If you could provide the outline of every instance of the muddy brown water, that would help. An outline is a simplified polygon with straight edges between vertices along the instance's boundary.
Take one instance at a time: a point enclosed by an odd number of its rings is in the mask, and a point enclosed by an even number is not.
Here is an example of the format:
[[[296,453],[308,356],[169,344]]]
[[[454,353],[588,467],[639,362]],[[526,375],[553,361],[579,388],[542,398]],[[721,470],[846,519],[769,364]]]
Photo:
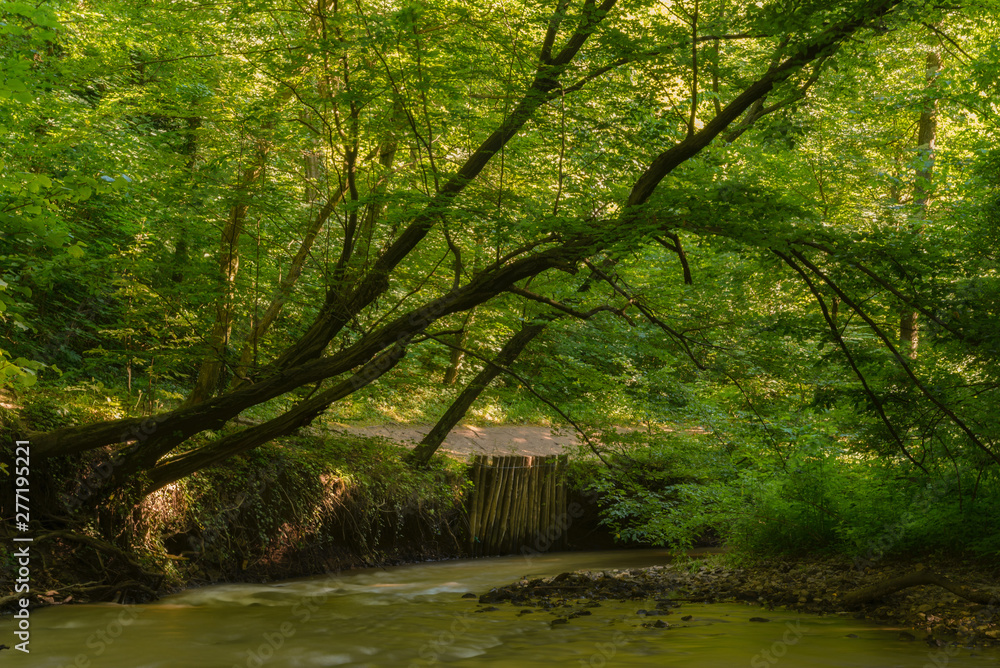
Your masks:
[[[928,647],[924,642],[899,640],[899,629],[853,619],[850,615],[813,616],[734,604],[683,604],[664,617],[644,617],[636,612],[654,607],[653,602],[601,602],[600,607],[583,608],[585,601],[570,603],[593,614],[554,625],[552,612],[503,604],[486,613],[475,598],[461,598],[467,592],[481,593],[524,576],[550,576],[567,570],[629,568],[667,563],[669,554],[656,550],[568,553],[441,562],[354,571],[269,584],[232,584],[193,589],[141,606],[96,605],[62,606],[36,610],[31,614],[31,655],[5,650],[0,655],[3,666],[107,668],[305,668],[329,666],[425,667],[439,665],[513,668],[517,667],[590,666],[787,667],[924,668],[1000,666],[1000,651]],[[13,618],[0,619],[0,642],[13,646]],[[661,619],[667,628],[643,627]],[[767,618],[767,622],[750,622],[753,617]]]

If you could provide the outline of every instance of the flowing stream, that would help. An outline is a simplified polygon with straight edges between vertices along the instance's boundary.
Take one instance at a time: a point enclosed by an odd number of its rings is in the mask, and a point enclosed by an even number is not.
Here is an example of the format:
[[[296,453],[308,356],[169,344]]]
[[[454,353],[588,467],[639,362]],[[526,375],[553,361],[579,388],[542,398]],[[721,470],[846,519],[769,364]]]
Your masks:
[[[0,654],[5,666],[105,668],[300,668],[330,666],[421,667],[439,665],[490,667],[617,666],[684,666],[702,668],[746,666],[920,668],[1000,666],[1000,651],[933,648],[921,641],[900,640],[900,630],[842,616],[812,616],[734,604],[683,604],[664,617],[645,617],[636,613],[653,603],[602,601],[599,607],[583,608],[585,601],[569,602],[592,613],[552,626],[553,613],[499,603],[497,611],[484,612],[475,598],[461,598],[466,592],[482,593],[526,575],[540,576],[580,569],[624,568],[662,564],[670,558],[661,550],[570,553],[441,562],[348,572],[263,585],[247,584],[219,585],[185,591],[145,606],[69,605],[37,610],[31,616],[30,656],[11,650]],[[0,620],[0,642],[13,646],[13,619]],[[642,627],[660,619],[670,624],[668,628]],[[767,622],[750,622],[750,617],[766,617]]]

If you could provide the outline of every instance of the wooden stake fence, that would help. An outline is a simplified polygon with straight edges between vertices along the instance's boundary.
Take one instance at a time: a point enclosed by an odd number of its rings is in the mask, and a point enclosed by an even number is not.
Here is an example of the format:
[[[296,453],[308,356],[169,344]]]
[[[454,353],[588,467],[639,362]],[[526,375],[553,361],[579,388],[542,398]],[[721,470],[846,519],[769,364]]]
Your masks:
[[[506,554],[530,554],[564,547],[568,518],[566,513],[567,499],[565,474],[568,461],[566,455],[545,457],[523,456],[477,456],[473,457],[471,477],[475,488],[468,503],[469,523],[469,551],[472,556],[486,556]]]

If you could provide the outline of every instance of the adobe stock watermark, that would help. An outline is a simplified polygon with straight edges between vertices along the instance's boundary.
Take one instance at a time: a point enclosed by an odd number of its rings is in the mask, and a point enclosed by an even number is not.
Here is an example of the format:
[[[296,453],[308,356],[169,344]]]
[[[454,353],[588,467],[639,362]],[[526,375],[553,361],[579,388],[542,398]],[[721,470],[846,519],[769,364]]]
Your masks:
[[[339,574],[330,573],[322,583],[323,591],[303,597],[291,607],[289,614],[292,619],[286,619],[271,630],[260,634],[260,642],[240,653],[243,655],[239,662],[232,664],[231,668],[262,668],[285,646],[288,640],[294,636],[298,629],[298,625],[310,622],[314,616],[329,599],[328,591],[330,587],[337,587],[344,583]]]
[[[763,649],[751,658],[750,662],[751,668],[767,668],[776,664],[788,653],[789,649],[800,641],[804,633],[801,628],[801,619],[785,622],[785,631],[781,638],[775,641],[768,647]]]
[[[21,543],[33,543],[33,537],[25,535],[13,536],[13,541],[20,544],[12,555],[17,565],[14,591],[16,595],[21,595],[17,599],[17,609],[14,615],[16,621],[14,634],[20,642],[15,644],[15,650],[28,654],[30,650],[30,628],[31,556],[30,545]],[[30,497],[31,493],[30,474],[30,441],[15,441],[14,493],[15,497],[15,525],[18,532],[23,534],[29,531],[31,520]]]
[[[615,631],[609,642],[594,642],[595,650],[588,660],[579,659],[580,668],[604,668],[618,653],[619,649],[628,644],[631,640],[630,636],[637,632],[633,630],[631,634],[627,634],[622,631]]]
[[[125,605],[121,611],[102,628],[88,636],[85,645],[91,651],[78,653],[74,658],[72,663],[64,664],[58,668],[89,668],[101,665],[100,661],[94,661],[104,655],[108,648],[115,643],[128,627],[132,625],[145,608],[135,605]]]
[[[447,630],[437,632],[423,644],[418,652],[419,659],[410,662],[407,668],[423,668],[437,664],[445,651],[468,633],[471,624],[472,614],[468,611],[452,614],[452,620]]]

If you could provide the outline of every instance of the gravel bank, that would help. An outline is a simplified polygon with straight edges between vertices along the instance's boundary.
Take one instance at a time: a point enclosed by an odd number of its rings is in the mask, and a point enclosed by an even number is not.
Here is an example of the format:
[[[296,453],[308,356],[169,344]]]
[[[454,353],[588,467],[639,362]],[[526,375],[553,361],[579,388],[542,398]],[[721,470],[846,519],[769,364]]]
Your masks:
[[[524,580],[494,589],[478,598],[482,606],[505,602],[518,606],[532,606],[547,609],[568,606],[571,601],[630,600],[649,600],[652,615],[667,615],[687,601],[710,602],[741,602],[814,614],[847,614],[911,629],[900,633],[902,640],[924,641],[932,646],[956,642],[966,645],[1000,645],[1000,564],[959,560],[883,561],[873,564],[856,564],[844,559],[773,560],[751,566],[729,566],[716,559],[638,569],[564,573],[554,577]],[[925,568],[987,596],[990,604],[970,602],[934,584],[912,587],[859,604],[845,606],[842,602],[846,594]]]

